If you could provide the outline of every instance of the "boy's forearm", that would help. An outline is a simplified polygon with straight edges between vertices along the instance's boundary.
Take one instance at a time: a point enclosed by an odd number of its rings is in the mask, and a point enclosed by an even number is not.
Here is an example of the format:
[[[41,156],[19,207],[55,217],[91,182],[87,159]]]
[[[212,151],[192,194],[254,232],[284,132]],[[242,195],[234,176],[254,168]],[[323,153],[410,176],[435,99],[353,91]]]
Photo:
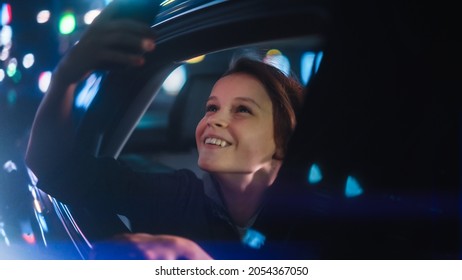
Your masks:
[[[26,155],[26,164],[30,167],[37,177],[43,176],[55,168],[56,165],[69,155],[72,149],[75,129],[72,119],[72,112],[74,93],[76,87],[75,83],[69,84],[63,83],[63,79],[61,79],[59,71],[53,74],[51,85],[49,89],[41,103],[37,111],[32,128]]]

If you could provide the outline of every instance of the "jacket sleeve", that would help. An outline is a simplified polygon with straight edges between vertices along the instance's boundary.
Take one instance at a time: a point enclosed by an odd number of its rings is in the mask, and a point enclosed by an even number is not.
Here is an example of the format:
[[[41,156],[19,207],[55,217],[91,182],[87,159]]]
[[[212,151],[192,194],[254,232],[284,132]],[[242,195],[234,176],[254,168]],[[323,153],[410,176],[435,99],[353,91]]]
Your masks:
[[[60,201],[67,204],[79,207],[95,206],[99,208],[103,207],[116,213],[132,217],[142,217],[147,220],[156,220],[160,217],[164,218],[168,214],[181,215],[181,211],[185,212],[197,206],[197,198],[203,196],[203,185],[193,172],[186,169],[159,173],[137,172],[113,158],[106,157],[102,158],[96,158],[83,152],[73,156],[72,162],[63,164],[49,176],[39,179],[37,186],[43,191]]]

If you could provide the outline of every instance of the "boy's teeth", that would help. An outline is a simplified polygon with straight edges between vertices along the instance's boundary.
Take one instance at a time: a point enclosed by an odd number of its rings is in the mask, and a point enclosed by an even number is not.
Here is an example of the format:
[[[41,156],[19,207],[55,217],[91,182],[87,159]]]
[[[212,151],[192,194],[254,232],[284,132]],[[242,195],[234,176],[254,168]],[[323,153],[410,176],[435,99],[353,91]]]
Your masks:
[[[206,138],[205,143],[206,144],[212,144],[223,147],[227,146],[227,142],[224,140],[219,139],[215,138]]]

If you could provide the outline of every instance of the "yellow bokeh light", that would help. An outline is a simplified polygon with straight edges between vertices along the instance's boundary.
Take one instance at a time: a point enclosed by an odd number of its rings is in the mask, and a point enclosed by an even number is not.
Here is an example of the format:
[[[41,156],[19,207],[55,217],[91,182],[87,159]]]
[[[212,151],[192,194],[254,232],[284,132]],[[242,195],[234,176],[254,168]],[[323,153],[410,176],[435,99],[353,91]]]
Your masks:
[[[184,62],[191,64],[198,63],[204,60],[205,59],[205,55],[201,55],[187,60]]]
[[[281,55],[282,54],[280,50],[276,49],[271,49],[267,51],[266,55],[269,56]]]

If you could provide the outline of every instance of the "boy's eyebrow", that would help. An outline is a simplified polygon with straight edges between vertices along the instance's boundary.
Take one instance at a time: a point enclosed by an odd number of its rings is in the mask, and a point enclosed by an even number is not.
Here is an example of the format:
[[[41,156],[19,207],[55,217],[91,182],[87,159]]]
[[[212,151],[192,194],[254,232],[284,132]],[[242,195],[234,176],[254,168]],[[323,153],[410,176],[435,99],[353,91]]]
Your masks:
[[[235,100],[238,100],[252,103],[256,106],[261,109],[261,107],[254,99],[247,97],[236,97]],[[210,96],[207,101],[213,100],[217,100],[217,97],[213,96]]]
[[[261,108],[259,104],[253,99],[248,97],[236,97],[235,99],[244,101],[252,103],[258,107],[259,108]]]

